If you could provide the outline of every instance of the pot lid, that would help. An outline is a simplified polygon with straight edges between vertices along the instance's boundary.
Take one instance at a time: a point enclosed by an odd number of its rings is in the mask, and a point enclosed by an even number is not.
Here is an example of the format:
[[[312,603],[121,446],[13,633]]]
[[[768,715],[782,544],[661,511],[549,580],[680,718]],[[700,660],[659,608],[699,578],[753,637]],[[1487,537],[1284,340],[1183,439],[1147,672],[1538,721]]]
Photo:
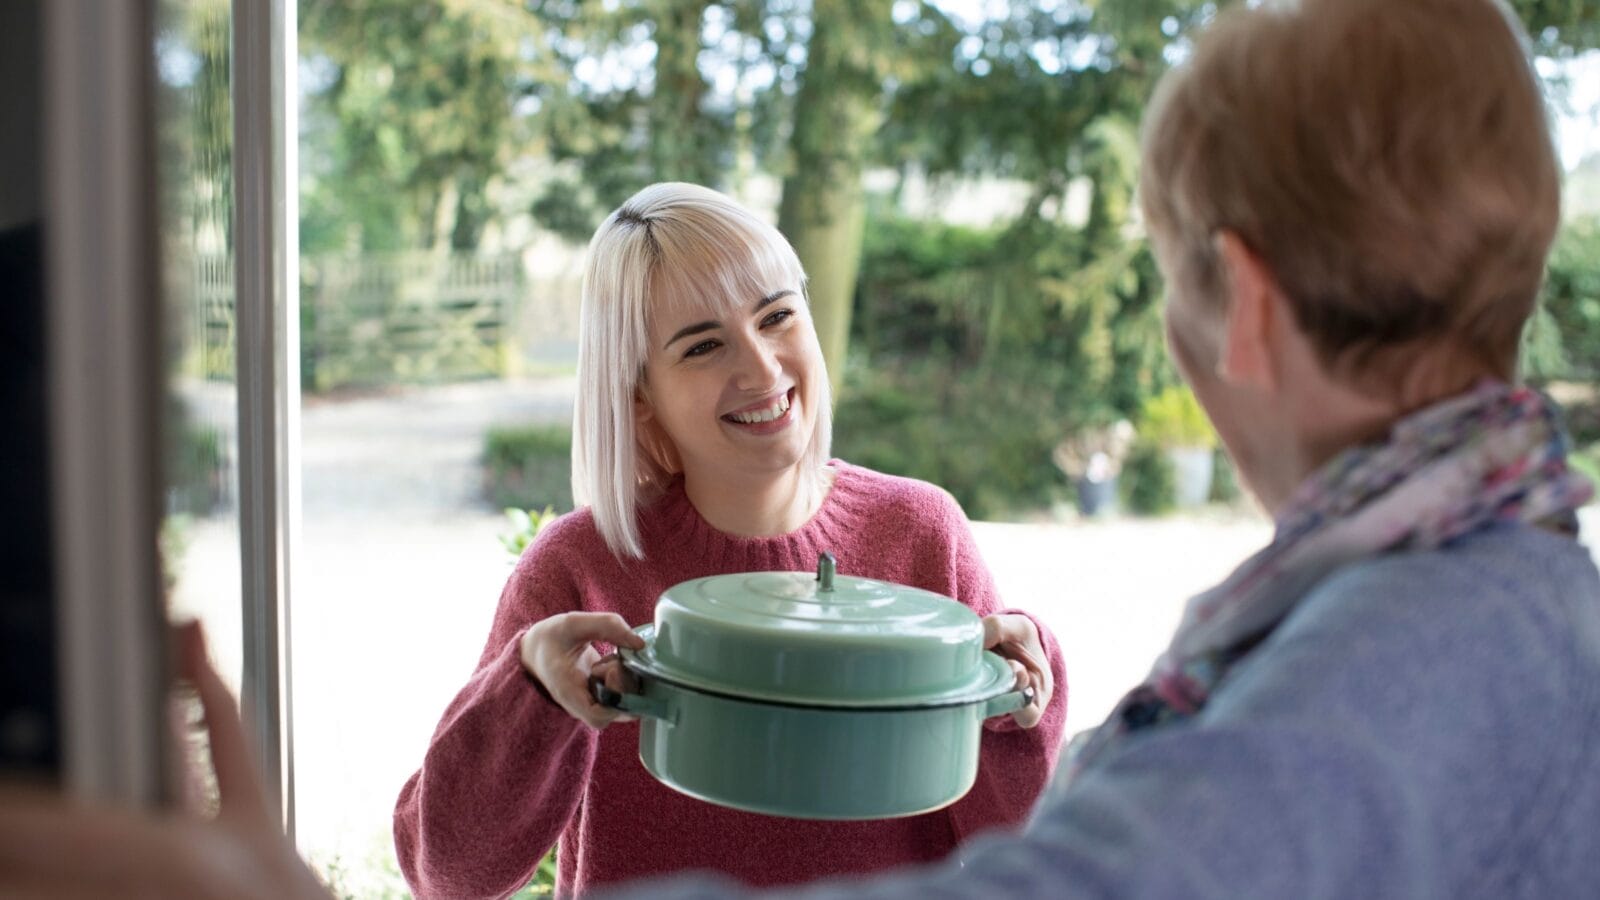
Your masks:
[[[1009,677],[997,680],[982,648],[983,627],[978,616],[967,606],[936,593],[877,580],[837,575],[833,556],[823,553],[817,572],[760,572],[713,576],[684,582],[666,590],[657,602],[651,645],[637,657],[643,668],[662,679],[724,694],[778,702],[835,706],[927,705],[981,699],[1009,690]]]

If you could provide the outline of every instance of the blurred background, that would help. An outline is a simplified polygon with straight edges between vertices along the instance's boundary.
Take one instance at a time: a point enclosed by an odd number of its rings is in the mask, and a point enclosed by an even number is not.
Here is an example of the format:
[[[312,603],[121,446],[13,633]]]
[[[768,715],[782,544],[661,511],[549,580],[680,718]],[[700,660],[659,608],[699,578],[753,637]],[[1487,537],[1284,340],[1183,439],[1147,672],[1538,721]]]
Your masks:
[[[1038,611],[1061,637],[1071,678],[1071,729],[1093,726],[1158,653],[1186,597],[1224,574],[1271,533],[1239,491],[1203,417],[1165,358],[1160,318],[1161,287],[1134,204],[1138,120],[1151,87],[1218,5],[1190,0],[603,0],[301,0],[298,6],[299,299],[303,510],[293,595],[294,747],[299,840],[342,894],[405,897],[388,838],[389,809],[446,703],[470,672],[513,557],[546,517],[571,508],[568,464],[582,248],[601,218],[638,188],[661,179],[700,182],[732,194],[776,223],[800,252],[837,395],[836,454],[855,463],[940,483],[963,503],[1008,602]],[[222,664],[237,676],[240,595],[233,282],[230,13],[228,0],[162,0],[156,54],[161,93],[162,233],[170,314],[166,553],[174,608],[208,619]],[[1515,0],[1533,41],[1566,176],[1565,212],[1539,314],[1527,335],[1526,376],[1567,404],[1579,467],[1600,476],[1600,2]]]

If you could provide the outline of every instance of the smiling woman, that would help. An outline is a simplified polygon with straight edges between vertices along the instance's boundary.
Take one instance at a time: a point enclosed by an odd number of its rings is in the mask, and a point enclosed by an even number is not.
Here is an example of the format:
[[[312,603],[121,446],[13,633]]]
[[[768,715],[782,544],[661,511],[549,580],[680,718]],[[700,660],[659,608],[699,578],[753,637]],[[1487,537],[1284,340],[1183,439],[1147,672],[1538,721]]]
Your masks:
[[[940,488],[830,460],[831,416],[827,374],[805,296],[805,275],[789,245],[775,229],[722,195],[698,186],[668,183],[646,188],[610,215],[591,241],[585,278],[572,485],[581,508],[548,526],[524,553],[504,592],[476,671],[445,712],[420,769],[402,789],[394,819],[401,869],[418,896],[505,895],[524,884],[545,851],[560,840],[559,894],[690,867],[714,869],[754,885],[794,883],[829,874],[862,873],[945,856],[971,833],[1020,822],[1052,772],[1066,709],[1061,654],[1048,630],[1027,615],[1003,609],[960,507]],[[724,808],[676,792],[653,779],[638,760],[638,723],[591,699],[591,678],[624,690],[628,678],[604,656],[612,647],[643,648],[634,627],[650,621],[662,592],[691,579],[742,572],[812,570],[824,550],[839,557],[840,573],[911,586],[953,598],[984,618],[983,643],[1004,657],[1018,688],[1032,688],[1039,702],[984,724],[974,789],[945,808],[901,818],[859,821],[785,819]]]

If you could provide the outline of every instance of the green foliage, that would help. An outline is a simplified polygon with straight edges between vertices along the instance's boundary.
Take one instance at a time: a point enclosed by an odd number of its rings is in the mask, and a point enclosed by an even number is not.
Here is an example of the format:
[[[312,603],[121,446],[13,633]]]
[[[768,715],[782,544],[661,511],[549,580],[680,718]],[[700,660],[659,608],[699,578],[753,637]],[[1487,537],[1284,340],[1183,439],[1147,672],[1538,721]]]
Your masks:
[[[490,502],[501,508],[569,510],[573,508],[570,478],[571,432],[567,426],[495,427],[486,433],[483,457],[486,493]]]
[[[498,535],[502,545],[513,557],[519,558],[525,550],[537,537],[540,532],[560,516],[553,507],[546,505],[542,511],[528,510],[510,507],[503,510],[511,525],[512,531]]]
[[[1152,516],[1170,512],[1175,508],[1176,480],[1172,463],[1162,448],[1148,442],[1140,442],[1135,444],[1124,464],[1119,482],[1124,508],[1135,515]]]
[[[1022,370],[960,370],[935,359],[920,364],[874,371],[851,369],[848,389],[836,412],[834,452],[844,459],[882,471],[924,479],[949,490],[973,518],[995,518],[1043,507],[1066,492],[1066,482],[1049,457],[1061,434],[1055,418],[1043,412],[1056,400],[1049,389],[1029,382]]]
[[[168,392],[165,412],[162,422],[166,470],[164,478],[167,485],[166,503],[168,512],[203,516],[211,513],[223,499],[227,484],[228,472],[222,433],[217,427],[195,419],[187,403],[177,394]]]
[[[446,239],[455,250],[472,250],[490,217],[487,190],[511,162],[514,149],[526,141],[526,125],[514,115],[515,102],[532,80],[560,87],[565,77],[538,51],[549,37],[538,17],[511,4],[399,0],[301,0],[299,17],[306,97],[302,122],[302,167],[307,176],[302,204],[302,245],[307,252],[356,249],[387,250],[434,246]]]
[[[1075,429],[1105,424],[1138,412],[1145,395],[1176,379],[1165,360],[1159,310],[1159,280],[1143,244],[1117,242],[1111,256],[1084,266],[1085,234],[1066,226],[1034,217],[1012,225],[978,228],[887,216],[874,221],[867,232],[853,338],[858,368],[847,382],[837,415],[836,446],[841,456],[871,467],[933,481],[949,489],[973,516],[994,516],[1043,507],[1064,485],[1050,452]]]
[[[1569,456],[1568,463],[1573,470],[1587,477],[1596,488],[1597,492],[1591,503],[1600,503],[1600,442],[1586,448],[1575,451]]]
[[[1540,380],[1563,379],[1600,380],[1600,218],[1590,217],[1567,222],[1558,235],[1550,256],[1539,311],[1530,326],[1524,344],[1526,369],[1530,377]]]
[[[1234,466],[1228,454],[1224,452],[1215,452],[1213,456],[1213,470],[1211,483],[1210,500],[1218,503],[1231,504],[1237,501],[1241,496],[1241,491]]]
[[[1143,406],[1137,428],[1142,440],[1164,449],[1191,447],[1211,448],[1216,446],[1217,439],[1210,423],[1192,392],[1186,386],[1174,385],[1148,398]]]
[[[556,873],[559,845],[552,847],[540,862],[530,883],[513,895],[509,900],[535,900],[554,896],[556,885]]]

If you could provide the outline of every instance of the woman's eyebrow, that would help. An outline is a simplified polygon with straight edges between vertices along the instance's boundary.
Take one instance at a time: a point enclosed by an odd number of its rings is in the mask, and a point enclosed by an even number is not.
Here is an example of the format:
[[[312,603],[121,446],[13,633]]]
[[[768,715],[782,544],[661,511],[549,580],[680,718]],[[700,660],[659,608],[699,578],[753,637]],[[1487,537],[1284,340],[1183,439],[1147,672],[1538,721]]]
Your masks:
[[[760,299],[755,305],[753,311],[758,312],[767,306],[785,297],[794,295],[794,291],[786,289],[781,289]]]
[[[704,321],[684,327],[677,332],[663,345],[663,349],[667,349],[675,342],[685,337],[721,327],[721,323],[717,321]]]
[[[683,338],[721,327],[721,322],[708,320],[687,326],[679,330],[663,345],[663,349],[669,348],[672,344]],[[794,291],[786,289],[781,289],[762,298],[755,304],[753,311],[758,312],[773,303],[786,297],[794,295]]]

